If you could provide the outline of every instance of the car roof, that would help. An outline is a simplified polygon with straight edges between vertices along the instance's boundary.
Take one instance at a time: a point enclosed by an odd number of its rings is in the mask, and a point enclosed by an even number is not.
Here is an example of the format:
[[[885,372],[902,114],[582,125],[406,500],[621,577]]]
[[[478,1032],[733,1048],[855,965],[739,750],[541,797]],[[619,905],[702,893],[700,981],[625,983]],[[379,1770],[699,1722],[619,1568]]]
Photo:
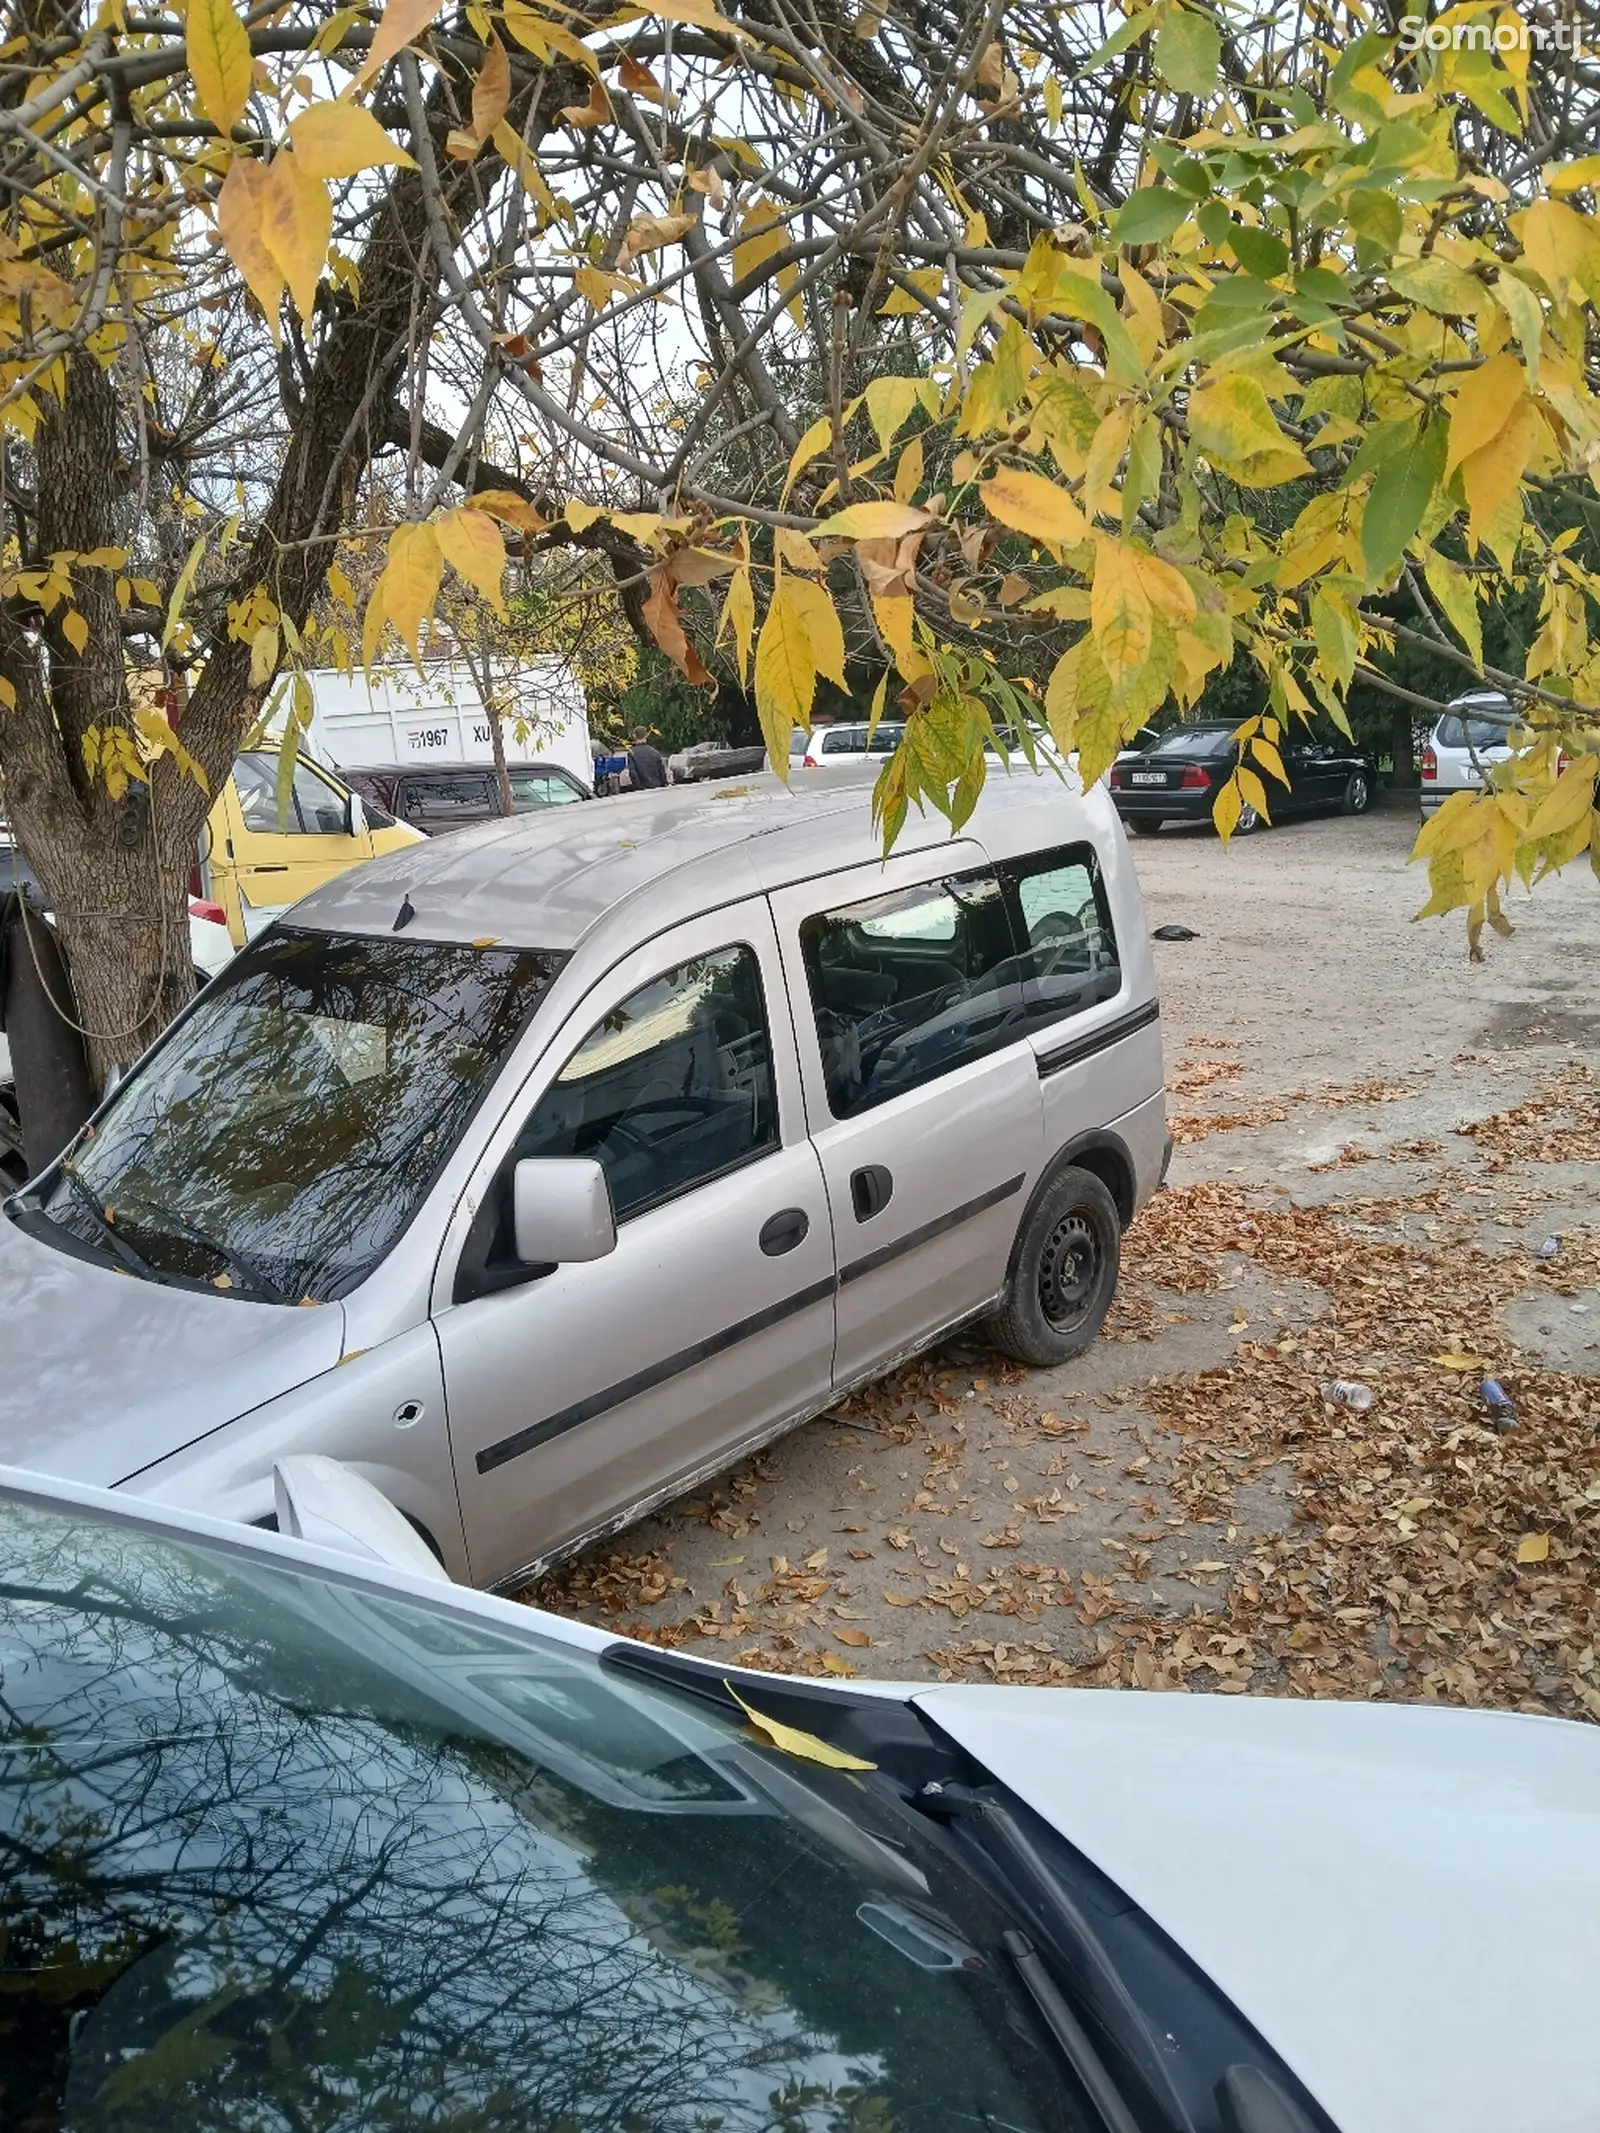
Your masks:
[[[882,858],[869,807],[876,767],[867,763],[820,784],[761,775],[716,787],[688,786],[622,795],[593,807],[500,818],[366,862],[335,877],[294,908],[292,923],[330,932],[388,935],[408,899],[407,938],[446,941],[480,940],[547,949],[572,949],[602,925],[640,941],[690,917],[792,883]],[[1118,834],[1110,801],[1099,789],[1087,796],[1049,770],[990,775],[968,828],[997,857],[1091,838],[1104,846]],[[897,854],[943,844],[957,866],[979,863],[973,844],[952,843],[948,823],[932,810],[911,814],[896,844]]]

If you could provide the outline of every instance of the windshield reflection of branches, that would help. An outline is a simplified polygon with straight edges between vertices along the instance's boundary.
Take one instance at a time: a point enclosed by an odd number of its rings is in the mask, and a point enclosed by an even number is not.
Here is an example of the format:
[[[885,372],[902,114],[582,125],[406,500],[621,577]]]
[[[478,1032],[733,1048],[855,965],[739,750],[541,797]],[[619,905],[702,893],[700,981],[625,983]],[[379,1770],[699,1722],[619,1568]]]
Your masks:
[[[0,1514],[10,1568],[0,1610],[29,1602],[26,1662],[8,1652],[0,1722],[12,1745],[0,1784],[0,1935],[11,1975],[0,2011],[0,2096],[20,2080],[55,2084],[73,2133],[168,2133],[176,2107],[186,2133],[241,2127],[359,2133],[404,2124],[455,2129],[767,2127],[783,2094],[795,2133],[888,2123],[862,2111],[874,2074],[810,2028],[774,1989],[742,1990],[737,1966],[680,1959],[601,1884],[571,1837],[535,1826],[511,1756],[452,1736],[420,1696],[412,1719],[365,1709],[355,1683],[323,1672],[319,1697],[302,1703],[263,1685],[283,1668],[275,1617],[240,1615],[197,1559],[49,1522],[54,1539]],[[664,1921],[681,1891],[661,1889],[652,1907]]]
[[[164,1270],[204,1278],[215,1273],[214,1255],[160,1227],[161,1208],[256,1261],[288,1295],[333,1296],[361,1277],[387,1248],[426,1188],[554,971],[557,958],[462,946],[290,936],[268,939],[239,959],[164,1050],[136,1076],[76,1159],[80,1175]],[[348,1031],[343,1062],[331,1030]]]

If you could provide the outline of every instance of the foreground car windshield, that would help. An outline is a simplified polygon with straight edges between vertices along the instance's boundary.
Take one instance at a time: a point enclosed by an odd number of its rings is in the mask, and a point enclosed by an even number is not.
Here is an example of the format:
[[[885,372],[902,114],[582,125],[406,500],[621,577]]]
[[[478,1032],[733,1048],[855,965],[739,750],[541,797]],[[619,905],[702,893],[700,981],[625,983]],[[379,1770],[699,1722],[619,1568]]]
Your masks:
[[[610,1676],[587,1654],[431,1607],[74,1509],[70,1514],[0,1498],[0,1946],[0,2125],[76,2133],[356,2133],[426,2127],[478,2133],[1072,2133],[1091,2124],[1006,1977],[994,1912],[962,1909],[960,1871],[895,1849],[887,1783],[791,1760],[698,1701]]]
[[[286,931],[270,933],[238,957],[119,1093],[45,1203],[47,1220],[137,1273],[206,1282],[295,1301],[340,1296],[367,1273],[399,1234],[561,962],[556,954]]]

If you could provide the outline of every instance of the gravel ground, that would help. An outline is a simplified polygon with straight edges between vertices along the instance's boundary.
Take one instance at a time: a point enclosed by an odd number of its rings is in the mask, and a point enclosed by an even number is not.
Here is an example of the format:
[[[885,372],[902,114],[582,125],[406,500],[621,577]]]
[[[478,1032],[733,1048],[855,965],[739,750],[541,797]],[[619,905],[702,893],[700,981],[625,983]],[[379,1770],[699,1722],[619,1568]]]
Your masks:
[[[795,1671],[1438,1697],[1600,1716],[1594,1593],[1600,1548],[1600,1193],[1600,897],[1587,873],[1549,884],[1512,911],[1517,931],[1471,965],[1459,921],[1411,923],[1426,891],[1407,861],[1416,819],[1396,808],[1286,827],[1222,848],[1207,831],[1170,830],[1134,846],[1152,927],[1181,921],[1197,938],[1159,945],[1170,1110],[1179,1142],[1167,1189],[1128,1234],[1118,1307],[1089,1355],[1055,1371],[1022,1370],[967,1338],[899,1372],[686,1502],[578,1559],[529,1597],[656,1641]],[[1490,1432],[1477,1386],[1488,1369],[1510,1387],[1522,1425],[1513,1436]],[[1367,1417],[1327,1406],[1316,1384],[1335,1375],[1373,1382],[1379,1399]]]

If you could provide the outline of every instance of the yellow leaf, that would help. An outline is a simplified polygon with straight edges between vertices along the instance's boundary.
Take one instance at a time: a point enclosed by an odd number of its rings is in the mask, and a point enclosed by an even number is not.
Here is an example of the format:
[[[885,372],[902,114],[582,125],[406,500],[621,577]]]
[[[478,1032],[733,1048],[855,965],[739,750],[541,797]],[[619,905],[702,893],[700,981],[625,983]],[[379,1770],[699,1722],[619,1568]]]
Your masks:
[[[484,512],[520,532],[534,534],[547,530],[549,521],[522,497],[511,491],[502,489],[489,489],[476,492],[466,500],[462,508],[466,510]]]
[[[1538,274],[1558,304],[1566,304],[1577,291],[1594,300],[1600,297],[1600,233],[1591,219],[1558,202],[1549,199],[1536,201],[1522,216],[1520,232],[1527,264]]]
[[[786,499],[799,472],[830,446],[832,437],[831,417],[824,416],[812,424],[799,440],[791,456],[779,503]]]
[[[1120,541],[1097,538],[1095,571],[1091,594],[1091,628],[1101,660],[1114,685],[1144,666],[1150,656],[1153,628],[1151,602],[1140,571],[1136,551]]]
[[[1263,385],[1254,376],[1235,370],[1217,378],[1190,397],[1188,430],[1197,447],[1215,467],[1249,487],[1275,486],[1310,471],[1309,464],[1280,429]]]
[[[621,22],[642,18],[656,17],[717,32],[741,41],[749,41],[748,34],[717,10],[712,0],[649,0],[649,4],[630,7],[616,19]]]
[[[586,263],[573,272],[573,285],[596,311],[603,309],[613,295],[621,293],[638,295],[640,285],[627,277]]]
[[[795,724],[809,725],[815,685],[815,667],[805,613],[793,596],[793,581],[785,576],[778,580],[757,642],[754,666],[756,705],[769,755],[774,762],[787,755],[789,734]]]
[[[574,533],[582,533],[596,520],[608,516],[606,509],[574,498],[567,501],[563,515],[565,522]]]
[[[224,246],[275,331],[284,285],[284,274],[263,240],[267,193],[272,189],[268,167],[244,156],[231,162],[217,199],[217,227]]]
[[[866,1631],[856,1627],[844,1627],[833,1631],[838,1643],[854,1648],[863,1648],[871,1645],[872,1639]]]
[[[1230,778],[1220,791],[1213,808],[1213,822],[1225,845],[1229,841],[1236,828],[1242,812],[1243,802],[1236,777]]]
[[[509,104],[511,85],[510,63],[507,53],[497,37],[491,37],[488,43],[485,59],[473,89],[471,104],[472,129],[479,142],[486,141],[503,118]]]
[[[1535,811],[1524,835],[1531,840],[1558,836],[1572,829],[1587,818],[1594,805],[1596,773],[1600,766],[1600,758],[1591,753],[1577,758],[1568,764]]]
[[[842,689],[846,687],[844,638],[841,623],[832,599],[822,583],[808,579],[784,577],[781,592],[803,617],[815,669]]]
[[[898,275],[896,284],[878,308],[880,315],[895,316],[908,315],[921,316],[927,307],[922,298],[930,302],[937,300],[944,285],[945,275],[940,267],[913,269]]]
[[[82,614],[75,609],[68,608],[62,619],[62,630],[73,650],[81,657],[88,644],[90,635],[88,623]]]
[[[189,0],[185,20],[186,45],[190,71],[202,109],[224,138],[244,117],[251,86],[253,62],[245,24],[228,0]]]
[[[1542,1563],[1548,1559],[1550,1540],[1548,1533],[1537,1532],[1524,1535],[1519,1541],[1516,1552],[1517,1563]]]
[[[1485,1359],[1459,1351],[1447,1350],[1429,1358],[1435,1365],[1454,1372],[1475,1372],[1486,1367]]]
[[[290,122],[289,133],[302,175],[335,181],[366,169],[385,166],[414,167],[413,160],[366,108],[342,102],[324,102],[313,105]]]
[[[439,11],[441,0],[387,0],[373,42],[355,78],[355,85],[360,86],[403,49],[414,42],[431,23]]]
[[[578,130],[589,129],[608,123],[613,116],[609,97],[602,84],[597,79],[593,84],[585,104],[561,107],[561,115],[568,125]]]
[[[535,156],[507,121],[503,120],[495,127],[493,137],[495,146],[508,168],[516,174],[535,202],[541,218],[540,227],[544,227],[556,218],[556,202],[539,168]]]
[[[1445,469],[1447,478],[1456,466],[1497,437],[1526,395],[1525,374],[1521,362],[1510,354],[1497,354],[1465,376],[1451,403],[1451,422]]]
[[[1193,620],[1198,612],[1195,592],[1180,571],[1152,553],[1140,549],[1135,551],[1138,571],[1154,610],[1176,624],[1183,624]]]
[[[1080,506],[1066,491],[1046,477],[1020,469],[1004,468],[979,489],[979,498],[989,515],[999,522],[1042,543],[1058,547],[1085,539],[1089,529]]]
[[[1535,404],[1524,391],[1512,404],[1505,424],[1489,441],[1462,462],[1462,483],[1469,509],[1469,529],[1475,541],[1489,538],[1492,522],[1503,505],[1514,496],[1539,440],[1540,418]]]
[[[831,537],[855,539],[899,539],[932,524],[931,514],[915,505],[891,500],[879,500],[852,505],[822,522],[816,529],[816,538]]]
[[[897,669],[908,681],[915,678],[920,667],[927,666],[916,645],[913,630],[914,604],[910,595],[872,596],[870,604],[878,630],[894,655]]]
[[[776,1747],[792,1756],[838,1770],[870,1771],[877,1765],[838,1749],[810,1734],[782,1723],[754,1709],[725,1681],[724,1686],[750,1721]]]
[[[665,214],[648,214],[636,217],[629,225],[618,253],[617,264],[624,268],[634,259],[678,243],[695,227],[698,218],[692,213]]]
[[[285,282],[302,320],[309,320],[331,233],[332,206],[325,182],[304,172],[293,150],[280,151],[266,171],[262,196],[261,240]]]
[[[790,527],[774,528],[774,547],[777,558],[792,570],[808,574],[816,574],[822,569],[821,562],[810,539],[798,530]]]
[[[1550,192],[1561,193],[1600,186],[1600,155],[1590,155],[1545,171],[1543,177]]]
[[[462,506],[451,510],[434,522],[434,531],[444,559],[501,617],[507,615],[501,588],[506,559],[503,537],[490,514]]]
[[[423,622],[431,616],[441,580],[443,556],[437,533],[430,524],[403,524],[393,529],[388,546],[386,565],[373,597],[381,597],[384,616],[395,625],[415,663],[420,667],[419,638]]]
[[[730,582],[724,605],[724,616],[733,633],[741,689],[748,691],[750,658],[754,626],[754,600],[749,568],[739,568]],[[775,758],[773,766],[782,775],[787,776],[788,758],[786,754],[781,760]]]
[[[895,500],[904,503],[911,503],[924,479],[924,445],[921,435],[912,438],[902,450],[897,461],[893,481]]]

